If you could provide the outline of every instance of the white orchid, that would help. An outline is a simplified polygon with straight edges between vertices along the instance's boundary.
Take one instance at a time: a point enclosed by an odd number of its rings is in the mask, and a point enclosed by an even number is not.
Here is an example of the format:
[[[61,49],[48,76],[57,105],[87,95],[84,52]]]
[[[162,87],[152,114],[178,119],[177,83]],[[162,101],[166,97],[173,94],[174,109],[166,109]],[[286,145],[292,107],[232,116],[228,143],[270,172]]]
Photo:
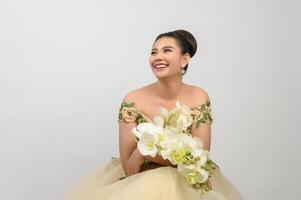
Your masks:
[[[192,162],[194,151],[193,147],[191,144],[191,142],[193,142],[188,140],[189,136],[184,134],[176,134],[178,135],[174,135],[171,139],[170,137],[169,140],[167,144],[163,150],[161,150],[161,154],[164,159],[166,159],[170,160],[171,163],[176,165],[179,164],[186,164]],[[188,138],[185,137],[187,136]]]
[[[140,150],[141,154],[145,156],[149,155],[153,157],[155,157],[158,152],[157,143],[158,142],[157,137],[156,135],[148,133],[143,133],[139,140],[137,144],[138,149]]]
[[[185,105],[180,105],[179,101],[177,101],[176,104],[176,108],[175,108],[168,112],[167,109],[163,108],[160,109],[161,113],[164,117],[165,118],[163,127],[171,130],[172,132],[177,133],[181,133],[186,130],[192,124],[193,120],[192,115],[191,117],[191,112],[189,107]]]
[[[157,136],[158,140],[158,144],[160,147],[160,149],[166,149],[166,148],[168,144],[174,136],[173,133],[172,133],[168,130],[163,129],[163,131],[158,133]]]
[[[209,175],[209,174],[205,169],[201,168],[198,167],[192,164],[193,165],[179,165],[178,170],[179,168],[180,173],[185,177],[187,182],[190,184],[202,183],[206,181],[208,179]]]
[[[178,170],[185,178],[186,182],[202,194],[209,190],[205,182],[216,167],[215,163],[209,159],[209,151],[203,149],[203,143],[201,139],[197,137],[193,137],[189,134],[187,134],[187,128],[193,123],[192,113],[189,107],[185,105],[181,105],[177,100],[176,107],[170,111],[163,107],[160,108],[161,116],[156,116],[153,120],[154,123],[147,122],[138,124],[136,127],[132,129],[133,134],[138,138],[137,145],[138,148],[143,155],[148,155],[154,157],[157,155],[161,155],[163,159],[168,160],[173,164],[177,166]]]
[[[191,163],[195,160],[200,160],[202,161],[207,160],[207,154],[204,154],[202,143],[198,140],[188,135],[184,134],[175,134],[177,135],[173,135],[173,137],[169,137],[169,139],[165,147],[161,150],[161,154],[164,159],[167,159],[171,161],[171,163],[175,164],[187,164]]]
[[[182,141],[188,144],[194,148],[203,149],[203,142],[197,137],[191,137],[190,135],[184,134],[180,134],[176,135],[176,137],[177,139]]]
[[[150,155],[154,158],[157,153],[161,154],[158,151],[158,149],[162,149],[166,144],[168,136],[169,137],[171,137],[171,133],[168,131],[163,129],[163,125],[164,121],[162,117],[155,117],[154,120],[155,124],[151,123],[142,123],[138,124],[135,128],[132,129],[133,134],[138,138],[138,142],[137,146],[143,155]]]
[[[155,134],[162,132],[163,128],[152,123],[141,123],[139,124],[135,127],[132,129],[133,134],[134,134],[139,140],[141,137],[144,133]]]
[[[200,168],[205,165],[207,161],[209,158],[209,151],[205,150],[204,149],[200,155],[198,155],[198,156],[196,160],[197,160],[196,165],[199,169]]]

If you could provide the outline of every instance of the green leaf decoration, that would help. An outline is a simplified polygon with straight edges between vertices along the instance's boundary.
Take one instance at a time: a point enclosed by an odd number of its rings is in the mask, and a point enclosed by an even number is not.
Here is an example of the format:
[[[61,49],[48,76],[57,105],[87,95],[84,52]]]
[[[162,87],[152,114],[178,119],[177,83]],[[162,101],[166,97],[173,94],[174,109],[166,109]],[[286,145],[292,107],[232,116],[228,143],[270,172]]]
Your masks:
[[[122,121],[123,121],[122,111],[124,107],[129,108],[134,107],[135,105],[135,103],[133,102],[125,102],[123,103],[122,103],[119,110],[118,119]],[[145,122],[147,122],[147,121],[141,114],[137,109],[137,111],[138,113],[135,121],[137,124]]]
[[[200,128],[199,127],[202,123],[211,122],[213,121],[211,114],[211,109],[210,105],[212,104],[210,102],[207,98],[206,103],[204,103],[199,106],[199,110],[201,113],[203,117],[197,120],[196,128]]]
[[[199,121],[202,123],[205,123],[207,121],[203,118],[202,117]]]
[[[200,110],[200,112],[204,112],[206,109],[206,105],[204,104],[202,104]]]
[[[205,170],[209,171],[210,175],[215,171],[213,170],[215,170],[220,167],[214,162],[210,159],[208,159],[203,167]]]
[[[131,102],[127,104],[127,107],[133,107],[135,103],[133,102]]]
[[[210,107],[210,101],[208,100],[206,100],[206,106],[209,107]]]

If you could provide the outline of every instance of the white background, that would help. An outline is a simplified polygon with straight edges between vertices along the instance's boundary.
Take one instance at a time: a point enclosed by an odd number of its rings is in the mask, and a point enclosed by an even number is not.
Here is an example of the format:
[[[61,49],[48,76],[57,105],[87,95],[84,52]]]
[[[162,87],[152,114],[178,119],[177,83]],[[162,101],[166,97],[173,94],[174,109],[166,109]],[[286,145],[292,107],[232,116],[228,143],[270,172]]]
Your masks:
[[[212,157],[221,167],[224,174],[241,192],[246,199],[255,200],[280,199],[300,199],[300,139],[300,72],[301,60],[300,53],[301,39],[300,18],[301,2],[296,0],[276,1],[269,0],[253,1],[232,0],[198,1],[138,1],[54,0],[50,1],[18,0],[1,0],[0,5],[0,190],[0,198],[7,200],[51,200],[58,199],[84,175],[114,156],[118,156],[118,109],[125,94],[134,89],[156,81],[148,64],[148,59],[153,41],[158,34],[177,29],[186,29],[193,33],[198,42],[199,48],[188,69],[183,82],[205,88],[211,99],[214,122],[212,128],[212,140],[211,149]]]

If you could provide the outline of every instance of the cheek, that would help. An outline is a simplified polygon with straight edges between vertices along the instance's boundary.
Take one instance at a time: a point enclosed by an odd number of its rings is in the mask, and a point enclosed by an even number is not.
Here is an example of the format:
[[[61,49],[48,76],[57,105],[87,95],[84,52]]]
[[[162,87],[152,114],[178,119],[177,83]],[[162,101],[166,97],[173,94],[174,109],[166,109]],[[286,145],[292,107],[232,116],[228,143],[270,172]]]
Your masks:
[[[174,54],[170,54],[170,56],[169,54],[167,58],[170,62],[171,63],[174,65],[179,65],[180,61],[179,57],[178,56]]]
[[[152,56],[150,56],[149,59],[149,63],[151,66],[154,60]]]

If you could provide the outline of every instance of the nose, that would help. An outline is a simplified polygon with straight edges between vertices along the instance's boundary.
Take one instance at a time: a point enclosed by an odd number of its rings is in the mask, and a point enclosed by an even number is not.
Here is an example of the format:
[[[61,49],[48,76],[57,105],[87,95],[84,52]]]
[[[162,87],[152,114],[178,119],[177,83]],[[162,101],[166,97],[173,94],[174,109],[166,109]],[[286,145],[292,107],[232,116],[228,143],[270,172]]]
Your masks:
[[[159,52],[158,52],[154,55],[154,59],[155,61],[162,60],[162,54]]]

